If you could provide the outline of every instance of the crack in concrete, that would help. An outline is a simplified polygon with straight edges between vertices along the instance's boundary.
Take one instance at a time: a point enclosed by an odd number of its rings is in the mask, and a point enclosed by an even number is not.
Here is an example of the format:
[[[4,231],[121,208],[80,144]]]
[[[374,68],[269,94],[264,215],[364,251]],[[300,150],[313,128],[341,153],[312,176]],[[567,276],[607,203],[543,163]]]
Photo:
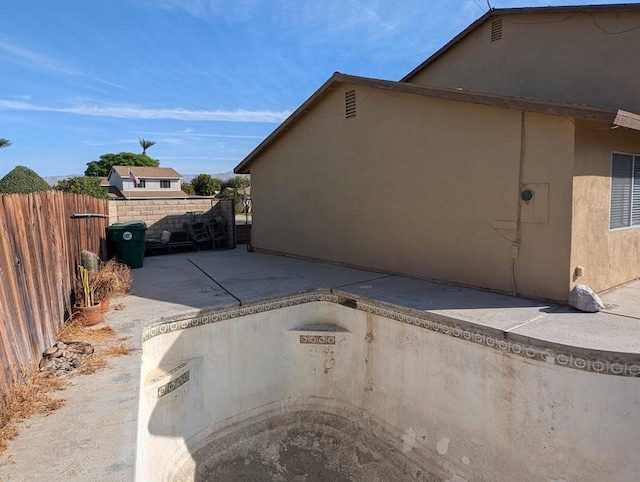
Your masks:
[[[397,275],[391,274],[386,274],[388,275],[384,275],[368,279],[362,280],[356,282],[348,283],[343,285],[335,286],[331,288],[330,289],[331,293],[334,290],[351,286],[356,285],[360,285],[364,283],[375,281],[396,276]]]
[[[512,331],[522,327],[537,320],[541,319],[549,315],[547,314],[549,313],[544,313],[540,315],[511,327],[504,330],[506,332],[512,332]]]
[[[202,268],[196,264],[193,260],[192,260],[188,258],[186,259],[195,267],[211,280],[217,285],[224,291],[238,302],[241,307],[242,305],[242,300],[236,296],[213,277],[209,274]]]

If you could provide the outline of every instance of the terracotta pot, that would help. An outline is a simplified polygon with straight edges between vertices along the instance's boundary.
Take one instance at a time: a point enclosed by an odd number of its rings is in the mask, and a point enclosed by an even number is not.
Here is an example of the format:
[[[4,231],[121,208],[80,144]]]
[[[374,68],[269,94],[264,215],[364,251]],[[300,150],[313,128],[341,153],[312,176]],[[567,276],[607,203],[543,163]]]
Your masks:
[[[105,299],[100,301],[101,309],[102,314],[106,314],[108,311],[110,307],[110,299]]]
[[[102,311],[102,303],[98,303],[90,307],[74,305],[73,310],[73,314],[77,313],[80,318],[85,326],[91,326],[99,323],[102,319],[103,312]]]

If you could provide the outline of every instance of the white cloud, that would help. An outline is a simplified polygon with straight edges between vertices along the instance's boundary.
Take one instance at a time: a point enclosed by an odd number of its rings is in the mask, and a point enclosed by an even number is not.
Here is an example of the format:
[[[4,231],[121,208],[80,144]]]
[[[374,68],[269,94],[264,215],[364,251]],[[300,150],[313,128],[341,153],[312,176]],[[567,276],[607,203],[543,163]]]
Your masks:
[[[147,108],[136,106],[109,106],[89,105],[63,106],[53,106],[39,105],[22,101],[6,100],[0,99],[0,110],[29,111],[61,113],[95,117],[106,117],[132,119],[168,119],[186,121],[214,121],[237,122],[280,123],[291,113],[287,111],[255,111],[240,109],[232,111],[222,110],[194,110],[179,108]]]
[[[0,41],[0,50],[8,54],[10,59],[38,72],[44,72],[76,77],[80,77],[96,81],[119,89],[124,89],[121,85],[105,80],[93,75],[70,68],[57,60],[47,56],[8,42]]]
[[[205,133],[199,133],[195,132],[191,129],[185,129],[180,131],[174,132],[150,131],[138,131],[137,133],[144,136],[167,136],[176,137],[199,138],[220,138],[243,139],[264,139],[265,135],[249,135],[227,134]]]
[[[19,46],[6,42],[0,41],[0,50],[8,54],[13,60],[22,61],[36,67],[43,69],[71,75],[77,75],[77,72],[60,65],[50,58]]]
[[[162,160],[196,160],[201,161],[199,160],[212,161],[232,161],[236,162],[242,159],[244,156],[228,157],[202,156],[193,155],[195,156],[163,156]]]
[[[222,17],[238,21],[242,21],[251,17],[258,8],[266,4],[261,0],[235,0],[231,2],[227,0],[141,0],[141,3],[152,8],[159,8],[171,10],[182,10],[195,17],[203,19],[208,19],[216,17]]]

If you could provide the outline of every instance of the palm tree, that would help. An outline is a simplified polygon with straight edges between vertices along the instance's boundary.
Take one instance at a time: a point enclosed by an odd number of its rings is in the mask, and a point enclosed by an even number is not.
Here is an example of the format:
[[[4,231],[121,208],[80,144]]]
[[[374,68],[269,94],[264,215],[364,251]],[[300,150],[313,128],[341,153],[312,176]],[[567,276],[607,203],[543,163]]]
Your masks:
[[[0,148],[8,147],[11,146],[11,141],[7,140],[9,139],[0,138]]]
[[[156,142],[154,141],[148,140],[141,138],[139,138],[139,143],[143,149],[142,155],[146,155],[146,150],[152,146],[156,144]]]

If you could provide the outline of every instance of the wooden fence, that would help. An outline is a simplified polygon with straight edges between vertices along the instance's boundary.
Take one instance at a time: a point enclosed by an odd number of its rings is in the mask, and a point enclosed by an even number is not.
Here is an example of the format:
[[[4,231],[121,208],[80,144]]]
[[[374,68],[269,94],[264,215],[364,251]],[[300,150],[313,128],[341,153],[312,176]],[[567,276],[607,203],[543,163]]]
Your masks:
[[[53,191],[30,194],[0,195],[0,398],[7,393],[18,368],[23,365],[38,361],[41,352],[53,342],[58,329],[71,312],[71,298],[81,251],[88,250],[99,254],[103,260],[106,256],[106,229],[108,225],[108,202],[88,196]]]

